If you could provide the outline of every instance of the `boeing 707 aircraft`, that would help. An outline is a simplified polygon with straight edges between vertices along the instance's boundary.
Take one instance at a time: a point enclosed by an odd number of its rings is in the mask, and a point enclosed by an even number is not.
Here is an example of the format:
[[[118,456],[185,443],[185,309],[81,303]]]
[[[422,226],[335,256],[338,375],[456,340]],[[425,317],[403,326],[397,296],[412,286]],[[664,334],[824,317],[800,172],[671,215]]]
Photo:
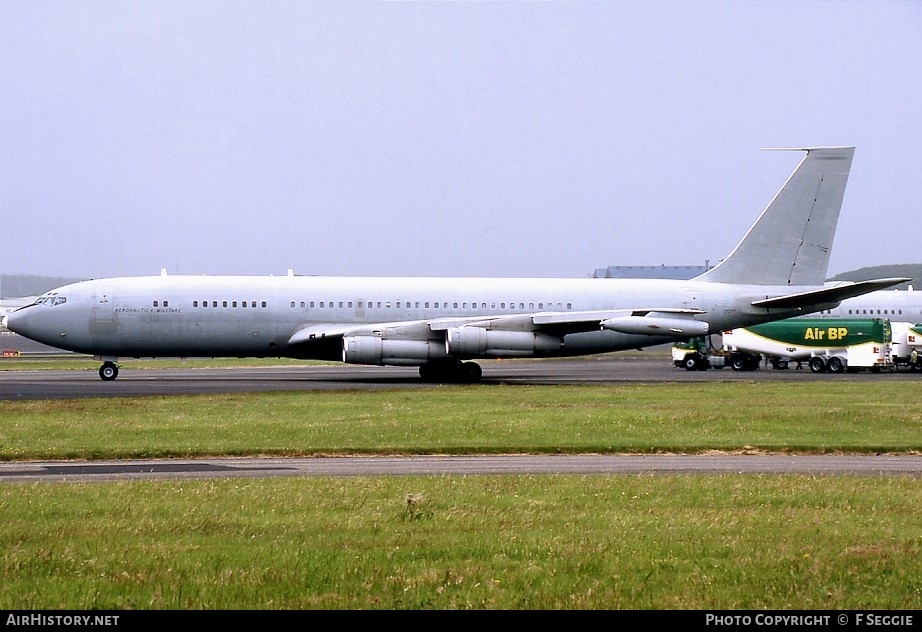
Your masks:
[[[120,357],[277,357],[336,360],[352,364],[418,366],[421,378],[433,381],[478,381],[482,372],[475,359],[574,356],[646,347],[832,308],[845,299],[908,281],[902,277],[823,285],[854,151],[853,147],[798,148],[806,153],[802,161],[732,252],[715,267],[693,279],[428,278],[273,276],[267,277],[166,275],[101,279],[71,284],[51,291],[3,318],[10,331],[58,348],[90,354],[103,362],[98,374],[104,380],[115,380]]]

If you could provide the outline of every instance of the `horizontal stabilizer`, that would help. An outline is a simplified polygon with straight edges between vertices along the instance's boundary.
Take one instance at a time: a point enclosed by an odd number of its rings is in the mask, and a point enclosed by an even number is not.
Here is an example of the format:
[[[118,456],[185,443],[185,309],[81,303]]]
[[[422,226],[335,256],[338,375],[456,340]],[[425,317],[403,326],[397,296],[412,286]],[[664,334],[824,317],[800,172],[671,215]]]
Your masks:
[[[753,301],[752,305],[756,307],[787,309],[803,307],[804,308],[828,304],[837,304],[843,300],[911,281],[912,278],[898,277],[854,282],[849,282],[816,290]]]

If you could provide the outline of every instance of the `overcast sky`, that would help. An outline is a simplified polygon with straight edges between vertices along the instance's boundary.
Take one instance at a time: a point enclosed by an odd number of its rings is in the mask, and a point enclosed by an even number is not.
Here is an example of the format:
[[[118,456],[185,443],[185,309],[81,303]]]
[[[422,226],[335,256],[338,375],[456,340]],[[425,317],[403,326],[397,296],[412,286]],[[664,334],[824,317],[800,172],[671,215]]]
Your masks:
[[[2,0],[0,9],[0,273],[92,277],[152,274],[286,274],[455,276],[584,277],[607,265],[704,265],[728,254],[803,157],[801,152],[765,152],[761,147],[856,146],[828,275],[867,266],[922,262],[922,1],[492,2],[71,1]]]

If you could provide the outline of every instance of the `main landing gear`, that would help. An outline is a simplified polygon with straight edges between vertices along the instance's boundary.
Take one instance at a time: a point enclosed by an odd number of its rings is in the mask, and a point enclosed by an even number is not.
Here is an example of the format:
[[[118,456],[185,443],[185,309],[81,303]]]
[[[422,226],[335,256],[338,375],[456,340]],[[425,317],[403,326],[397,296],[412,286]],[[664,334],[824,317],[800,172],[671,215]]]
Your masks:
[[[119,371],[118,365],[110,361],[105,361],[99,369],[99,376],[104,381],[112,381],[117,378]]]
[[[420,377],[427,382],[454,382],[471,383],[478,382],[482,375],[482,368],[475,362],[445,361],[441,362],[431,362],[420,366],[419,371]]]

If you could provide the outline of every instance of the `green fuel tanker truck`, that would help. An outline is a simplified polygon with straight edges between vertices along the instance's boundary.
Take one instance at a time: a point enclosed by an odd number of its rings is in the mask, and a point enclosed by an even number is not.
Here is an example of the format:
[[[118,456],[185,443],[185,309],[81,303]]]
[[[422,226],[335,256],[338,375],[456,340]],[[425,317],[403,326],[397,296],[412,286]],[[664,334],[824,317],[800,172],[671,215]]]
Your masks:
[[[787,368],[787,364],[792,361],[807,363],[811,371],[816,373],[828,371],[834,373],[866,369],[874,371],[892,367],[891,350],[892,334],[890,321],[886,319],[840,319],[800,317],[722,332],[724,352],[733,353],[745,352],[765,355],[775,368]]]

